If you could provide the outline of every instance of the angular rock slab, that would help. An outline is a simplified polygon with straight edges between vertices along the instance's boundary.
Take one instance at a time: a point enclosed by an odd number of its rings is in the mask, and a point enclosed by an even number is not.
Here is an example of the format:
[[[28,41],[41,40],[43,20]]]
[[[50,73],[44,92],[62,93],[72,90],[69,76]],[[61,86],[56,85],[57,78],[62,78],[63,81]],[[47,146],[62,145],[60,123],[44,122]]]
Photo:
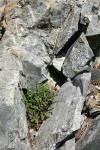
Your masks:
[[[87,68],[87,65],[86,65],[89,60],[93,57],[93,53],[90,47],[89,46],[87,41],[83,33],[80,38],[78,40],[74,45],[72,49],[68,49],[70,50],[68,51],[66,56],[65,61],[62,68],[63,68],[63,72],[66,77],[72,78],[77,74],[81,72]]]
[[[64,139],[69,135],[73,134],[74,132],[80,128],[83,118],[81,114],[82,109],[85,98],[85,96],[82,96],[82,94],[80,88],[75,86],[70,82],[66,82],[61,88],[57,97],[57,101],[55,102],[54,109],[52,114],[43,124],[40,129],[37,138],[36,136],[36,140],[38,143],[38,149],[41,150],[54,150],[56,144]],[[88,74],[82,75],[85,76],[85,80],[88,82],[90,79],[90,73]],[[70,142],[66,143],[65,148],[63,147],[62,146],[61,150],[66,150],[66,146],[69,147],[71,146],[71,140]],[[87,93],[88,84],[84,87],[86,89],[85,94]],[[75,141],[76,140],[72,139],[72,143],[74,143],[74,149],[75,147]]]
[[[70,0],[67,5],[65,1],[65,6],[64,4],[65,8],[66,8],[64,13],[63,14],[63,18],[64,16],[65,20],[62,24],[61,29],[60,27],[56,40],[55,47],[54,51],[55,49],[55,54],[56,54],[61,50],[71,37],[72,36],[74,35],[75,31],[79,30],[78,29],[78,25],[80,13],[80,8],[76,6],[76,2],[73,2],[73,4]],[[63,8],[62,11],[63,13]]]
[[[89,82],[91,79],[91,75],[92,77],[91,73],[82,73],[84,74],[77,75],[73,81],[74,86],[79,87],[80,87],[81,92],[84,97],[88,96],[87,95],[87,91],[89,90],[89,85],[90,87]]]
[[[30,147],[27,134],[28,134],[28,129],[27,125],[26,116],[25,107],[22,101],[21,93],[19,90],[18,86],[19,76],[19,72],[17,71],[10,71],[6,70],[4,71],[0,71],[0,150],[6,150],[10,149],[19,150],[30,150]]]
[[[41,68],[38,67],[31,63],[27,61],[23,61],[22,63],[23,67],[23,74],[24,74],[26,79],[27,85],[28,86],[32,89],[34,89],[37,85],[38,84],[42,82],[47,80],[47,79],[42,73]],[[24,88],[26,88],[25,86]],[[22,86],[23,88],[23,85]]]

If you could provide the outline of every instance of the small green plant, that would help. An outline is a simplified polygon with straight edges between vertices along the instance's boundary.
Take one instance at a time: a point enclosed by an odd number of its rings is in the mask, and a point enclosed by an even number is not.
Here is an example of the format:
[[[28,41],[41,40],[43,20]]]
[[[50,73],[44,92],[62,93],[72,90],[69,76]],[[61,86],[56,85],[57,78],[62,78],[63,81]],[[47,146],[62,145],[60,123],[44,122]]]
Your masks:
[[[23,99],[25,103],[27,116],[28,123],[29,127],[33,127],[38,130],[38,129],[42,123],[43,121],[44,120],[48,118],[48,112],[49,112],[53,109],[52,105],[54,101],[55,93],[52,91],[50,89],[48,85],[49,84],[41,84],[43,85],[38,85],[36,89],[33,91],[28,88],[26,93],[23,92]]]

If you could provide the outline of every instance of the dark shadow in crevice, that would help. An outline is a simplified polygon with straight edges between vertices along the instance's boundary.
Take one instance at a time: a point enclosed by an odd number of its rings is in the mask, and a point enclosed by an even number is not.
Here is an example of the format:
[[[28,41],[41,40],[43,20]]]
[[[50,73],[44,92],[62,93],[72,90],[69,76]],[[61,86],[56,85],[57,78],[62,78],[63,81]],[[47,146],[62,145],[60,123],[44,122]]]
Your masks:
[[[26,94],[27,94],[27,89],[26,88],[22,88],[23,93]]]
[[[84,104],[83,109],[81,113],[83,115],[84,114],[87,118],[91,118],[94,119],[98,116],[100,115],[100,111],[99,110],[91,114],[90,115],[90,111],[87,107],[86,109],[85,102]]]
[[[86,102],[85,100],[81,114],[87,116],[87,118],[92,118],[93,119],[97,117],[99,114],[100,116],[100,111],[99,110],[93,111],[95,112],[90,113],[92,109],[90,111],[89,107],[86,106]],[[90,97],[92,94],[90,93],[86,96]]]
[[[5,33],[6,29],[3,25],[4,16],[2,16],[0,22],[0,32],[1,36],[0,34],[0,41]]]
[[[73,36],[72,35],[70,39],[69,37],[69,39],[65,44],[61,50],[56,54],[54,55],[58,58],[59,58],[66,55],[66,54],[69,49],[76,41],[79,37],[81,35],[80,30],[79,30],[75,32]]]
[[[99,114],[100,116],[100,111],[98,110],[99,111],[95,112],[91,115],[90,115],[92,119],[96,118]]]
[[[55,150],[56,150],[65,144],[65,142],[75,137],[75,135],[78,130],[77,130],[75,131],[74,131],[69,135],[62,140],[60,142],[56,143]]]
[[[6,28],[4,27],[2,27],[1,34],[2,35],[1,38],[2,38],[6,30]]]
[[[68,40],[59,52],[56,54],[54,55],[58,58],[62,58],[60,57],[65,56],[70,47],[73,46],[73,45],[78,39],[82,33],[82,32],[85,33],[86,33],[89,23],[84,24],[80,23],[80,19],[78,25],[78,29]]]
[[[93,63],[95,60],[95,56],[94,56],[85,64],[90,67],[92,66],[90,65],[92,61]]]
[[[86,36],[86,38],[87,40],[91,49],[92,49],[95,56],[94,55],[94,60],[96,56],[97,58],[100,54],[100,34],[96,34],[98,35]]]
[[[47,68],[49,72],[51,77],[57,84],[57,85],[61,86],[66,82],[67,78],[67,77],[64,76],[62,72],[58,70],[52,65],[48,65]]]
[[[91,67],[88,67],[88,68],[80,72],[76,74],[73,78],[70,79],[73,80],[74,80],[76,76],[81,75],[81,74],[91,72],[89,69],[87,69]]]

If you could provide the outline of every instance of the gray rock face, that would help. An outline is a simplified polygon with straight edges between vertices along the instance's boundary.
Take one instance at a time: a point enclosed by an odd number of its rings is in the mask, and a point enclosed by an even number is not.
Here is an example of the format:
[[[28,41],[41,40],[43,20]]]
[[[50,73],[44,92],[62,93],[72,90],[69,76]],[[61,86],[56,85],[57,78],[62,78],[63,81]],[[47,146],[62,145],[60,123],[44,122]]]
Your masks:
[[[100,148],[100,116],[98,116],[93,122],[90,128],[89,128],[88,132],[83,140],[76,144],[76,150],[99,150]]]
[[[100,34],[100,30],[99,25],[100,27],[100,20],[99,22],[100,17],[99,19],[100,13],[100,1],[98,0],[94,1],[96,0],[87,0],[89,1],[84,1],[84,3],[82,5],[81,14],[86,17],[88,17],[90,21],[89,26],[88,26],[86,35],[88,36],[97,35],[95,34]]]
[[[1,0],[0,2],[0,6],[1,8],[4,4],[4,0]]]
[[[82,117],[81,113],[83,105],[87,91],[89,83],[88,81],[89,81],[91,76],[89,72],[89,74],[84,74],[79,78],[84,82],[88,84],[84,84],[84,94],[82,94],[80,88],[79,89],[80,83],[76,84],[79,86],[72,86],[74,85],[70,82],[65,83],[61,88],[59,93],[57,97],[57,102],[56,100],[55,105],[53,113],[50,117],[50,118],[45,121],[42,126],[38,134],[37,139],[37,140],[39,144],[39,149],[47,150],[45,149],[52,150],[50,149],[54,150],[57,143],[62,141],[63,140],[68,136],[72,134],[73,135],[75,131],[77,131],[80,127],[81,126],[83,117]],[[62,150],[66,150],[66,147],[70,147],[68,148],[74,147],[75,149],[75,139],[71,140],[73,141],[74,145],[71,145],[70,141],[66,142],[66,145],[63,145],[65,146],[60,149]]]
[[[65,20],[62,25],[61,28],[62,29],[59,29],[58,35],[56,41],[55,49],[55,53],[56,55],[65,44],[69,39],[75,32],[76,31],[78,30],[78,25],[79,24],[75,23],[79,21],[80,8],[79,8],[74,5],[76,3],[74,1],[74,4],[73,3],[72,5],[70,1],[68,6],[68,4],[65,4],[65,8],[66,8],[64,12],[62,13],[64,18],[65,18]]]
[[[91,40],[92,35],[100,34],[100,9],[99,0],[88,0],[83,1],[79,0],[78,1],[74,0],[37,0],[25,0],[13,1],[11,0],[6,7],[6,15],[3,21],[3,25],[0,24],[0,32],[2,32],[2,26],[6,27],[6,31],[3,36],[0,42],[0,150],[6,150],[10,149],[21,150],[29,150],[30,148],[28,137],[28,131],[26,119],[25,107],[22,101],[21,92],[18,87],[18,83],[21,82],[22,88],[26,88],[28,83],[33,90],[35,86],[35,82],[39,83],[44,81],[49,78],[47,72],[46,68],[49,63],[53,64],[59,71],[63,71],[64,75],[70,78],[72,78],[82,71],[87,68],[87,63],[93,56],[92,50],[89,48],[91,47],[95,53],[99,50],[99,43],[96,46],[95,37]],[[75,150],[75,140],[74,135],[76,131],[80,128],[81,122],[83,118],[81,114],[82,107],[84,102],[90,78],[90,74],[83,74],[76,77],[74,81],[65,83],[61,88],[55,104],[53,113],[48,120],[44,122],[38,134],[37,139],[39,143],[39,149],[41,150],[54,149],[55,144],[65,139],[71,135],[71,139],[66,142],[60,150]],[[79,21],[84,25],[84,21],[83,17],[89,21],[86,32],[87,39],[89,43],[89,46],[84,35],[82,33],[81,37],[75,36],[73,41],[69,42],[69,40],[76,31],[79,31]],[[68,49],[67,55],[62,59],[56,59],[54,55],[58,53],[62,49],[66,42],[71,43],[66,47],[66,51]],[[4,0],[0,0],[0,20],[3,11],[5,2]],[[21,71],[24,76],[19,75]],[[13,7],[12,6],[11,2],[14,2]],[[7,9],[8,5],[10,7]]]
[[[42,82],[47,80],[47,79],[41,72],[41,68],[35,66],[31,63],[28,62],[28,61],[24,61],[22,62],[23,68],[23,73],[26,79],[26,82],[28,86],[32,89],[34,89],[37,85],[38,83],[42,83]],[[25,88],[23,85],[21,86]]]
[[[5,40],[0,41],[0,150],[6,150],[10,149],[21,150],[25,149],[26,150],[31,150],[28,138],[28,129],[26,117],[26,112],[24,104],[23,104],[21,91],[20,91],[18,86],[19,80],[19,70],[21,69],[21,65],[19,60],[21,59],[20,54],[20,53],[10,47],[7,46],[7,42],[10,43],[10,38],[8,41],[5,37]]]
[[[81,72],[87,68],[87,62],[93,57],[93,53],[88,44],[85,37],[84,38],[84,34],[81,35],[81,36],[71,49],[70,48],[68,52],[67,52],[65,61],[63,65],[63,71],[64,75],[70,78],[72,78],[77,74],[80,72]]]
[[[18,88],[18,71],[10,71],[6,70],[0,72],[0,109],[0,150],[6,150],[10,149],[21,150],[26,149],[24,150],[29,150],[30,148],[30,146],[28,140],[27,134],[28,132],[26,119],[25,114],[25,107],[22,101],[22,99],[21,94]]]
[[[91,78],[91,73],[84,73],[82,74],[81,74],[75,77],[74,81],[73,79],[73,83],[76,87],[80,87],[82,95],[83,95],[85,98],[87,93],[89,86],[88,80],[89,82]]]
[[[28,0],[29,4],[28,6],[26,1],[26,4],[24,1],[23,4],[20,0],[21,5],[23,5],[23,9],[19,11],[20,13],[23,17],[21,21],[23,24],[24,22],[24,29],[25,31],[25,27],[31,30],[31,31],[34,29],[37,35],[38,34],[40,36],[44,43],[47,48],[49,54],[52,55],[53,53],[57,53],[64,45],[73,34],[78,28],[78,24],[77,23],[79,20],[80,8],[79,8],[75,6],[76,2],[72,3],[73,2],[64,0],[63,2],[61,1],[51,1],[47,0],[47,1],[42,0],[44,1],[38,0],[40,1],[35,1],[33,2],[29,1]],[[20,30],[20,29],[21,28],[17,29]],[[22,32],[20,33],[19,31],[20,35]]]

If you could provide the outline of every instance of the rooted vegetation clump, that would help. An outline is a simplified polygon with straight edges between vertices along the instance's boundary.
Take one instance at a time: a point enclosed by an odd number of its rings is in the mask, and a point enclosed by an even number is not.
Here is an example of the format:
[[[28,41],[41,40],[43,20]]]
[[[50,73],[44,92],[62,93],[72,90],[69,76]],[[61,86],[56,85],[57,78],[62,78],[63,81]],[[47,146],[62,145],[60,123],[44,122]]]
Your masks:
[[[48,118],[48,113],[53,109],[52,105],[54,101],[55,93],[52,91],[50,89],[48,84],[41,84],[43,85],[38,85],[36,89],[34,90],[33,91],[28,88],[26,94],[24,91],[23,94],[23,99],[25,103],[26,109],[27,117],[29,128],[36,128],[34,129],[38,130],[43,121],[44,120]]]

